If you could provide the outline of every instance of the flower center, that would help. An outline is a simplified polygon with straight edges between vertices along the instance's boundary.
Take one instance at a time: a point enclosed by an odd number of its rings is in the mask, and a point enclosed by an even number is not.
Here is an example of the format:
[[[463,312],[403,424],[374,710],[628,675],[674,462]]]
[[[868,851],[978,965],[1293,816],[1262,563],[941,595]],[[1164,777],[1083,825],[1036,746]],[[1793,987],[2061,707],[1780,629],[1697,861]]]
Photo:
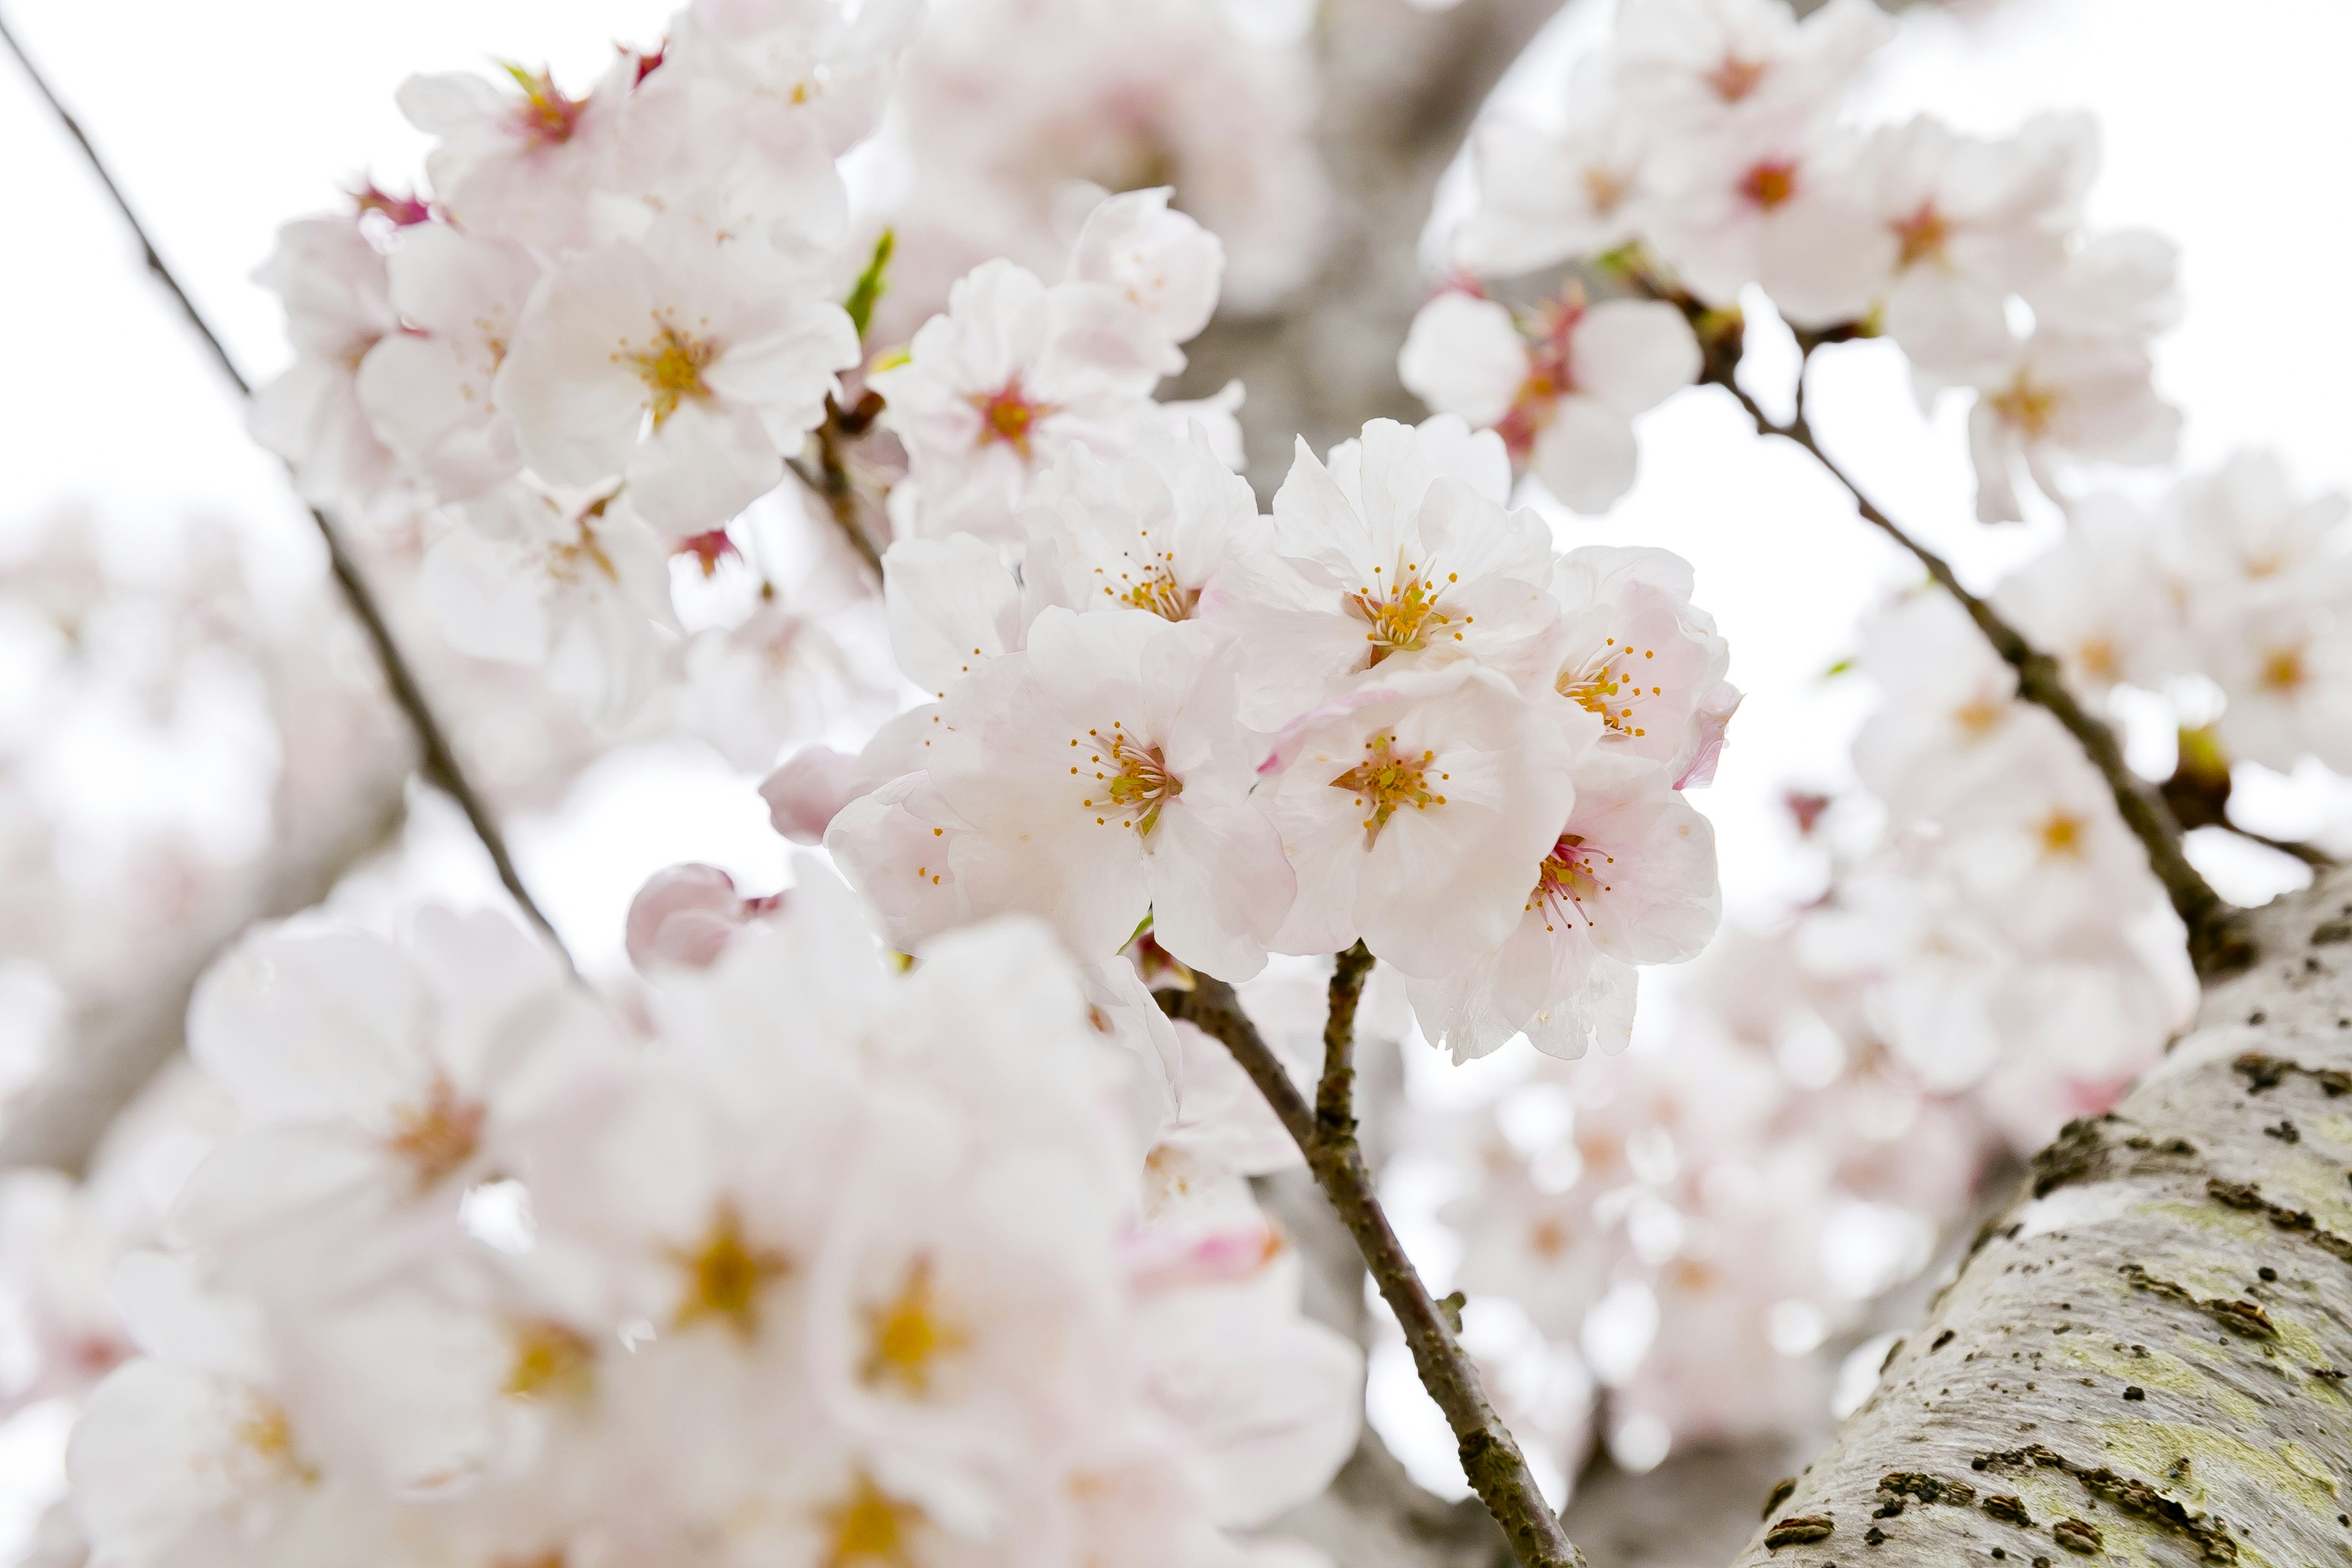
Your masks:
[[[2083,817],[2062,809],[2053,810],[2039,829],[2039,839],[2045,857],[2076,857],[2082,854],[2087,824]]]
[[[1526,905],[1529,910],[1545,910],[1547,931],[1557,931],[1559,921],[1567,920],[1590,927],[1592,918],[1581,906],[1585,897],[1613,891],[1613,884],[1603,879],[1614,858],[1585,840],[1581,835],[1563,834],[1539,865],[1538,882]]]
[[[478,1145],[485,1110],[479,1105],[460,1100],[447,1080],[436,1078],[423,1105],[403,1107],[394,1112],[393,1132],[386,1142],[390,1151],[410,1163],[419,1190],[432,1188],[471,1159]]]
[[[524,95],[513,110],[513,122],[525,139],[541,146],[562,145],[571,139],[588,100],[570,99],[555,86],[551,72],[545,69],[534,74],[509,61],[505,68]]]
[[[2060,402],[2057,392],[2037,386],[2021,373],[2008,388],[1991,395],[1991,406],[2000,418],[2030,438],[2040,438],[2047,432]]]
[[[1899,266],[1906,268],[1923,259],[1942,258],[1951,234],[1951,225],[1936,208],[1932,202],[1924,202],[1913,215],[1892,226],[1900,246]]]
[[[550,1321],[535,1321],[520,1325],[514,1334],[514,1356],[503,1390],[509,1396],[529,1399],[547,1394],[575,1396],[585,1393],[593,1381],[593,1349],[585,1338],[565,1325]]]
[[[1753,92],[1768,71],[1765,63],[1727,55],[1703,79],[1723,103],[1733,104],[1742,101]]]
[[[243,1419],[234,1428],[235,1438],[268,1469],[279,1472],[307,1485],[318,1481],[318,1470],[301,1458],[296,1447],[292,1426],[285,1411],[274,1403],[256,1397]]]
[[[1348,612],[1369,625],[1366,640],[1371,645],[1368,666],[1376,666],[1394,653],[1423,649],[1431,632],[1453,625],[1453,617],[1441,607],[1442,587],[1423,579],[1418,564],[1407,563],[1394,584],[1360,588],[1346,601]],[[1445,580],[1448,586],[1459,579],[1450,573]],[[1454,641],[1463,640],[1461,630],[1451,633]],[[1375,577],[1382,575],[1382,568],[1373,568]]]
[[[710,393],[702,374],[717,355],[717,343],[681,333],[673,322],[662,321],[651,348],[630,356],[651,395],[648,405],[656,429],[660,427],[686,398],[703,398]]]
[[[1741,179],[1739,192],[1752,205],[1764,211],[1773,210],[1791,198],[1796,189],[1796,166],[1789,161],[1764,161],[1752,165]]]
[[[2260,679],[2263,685],[2274,691],[2284,693],[2294,691],[2304,685],[2307,674],[2301,649],[2289,648],[2273,652],[2266,657],[2262,667]]]
[[[1417,759],[1401,755],[1395,751],[1397,736],[1391,732],[1377,734],[1364,742],[1367,756],[1355,767],[1329,781],[1330,786],[1352,792],[1358,808],[1368,813],[1362,821],[1366,848],[1370,850],[1395,811],[1408,805],[1418,810],[1447,804],[1447,796],[1428,787],[1427,773],[1437,753],[1425,750]],[[1439,781],[1450,778],[1450,773],[1439,773]]]
[[[1171,569],[1155,562],[1139,579],[1129,579],[1128,573],[1120,575],[1129,584],[1123,591],[1106,585],[1105,592],[1126,605],[1150,613],[1172,623],[1188,619],[1199,597],[1199,590],[1182,585]]]
[[[759,1327],[759,1300],[767,1284],[789,1271],[789,1259],[782,1253],[748,1245],[733,1205],[722,1203],[714,1214],[710,1227],[698,1247],[670,1251],[669,1258],[685,1275],[685,1289],[674,1318],[679,1330],[708,1319],[723,1319],[746,1341],[755,1336]]]
[[[831,1549],[824,1568],[845,1568],[851,1563],[876,1563],[902,1565],[909,1563],[908,1537],[924,1518],[919,1509],[889,1497],[860,1472],[847,1499],[824,1513],[824,1522],[831,1535]]]
[[[1053,406],[1029,399],[1017,375],[994,393],[971,395],[968,400],[982,417],[978,445],[984,447],[1000,442],[1011,447],[1025,463],[1031,458],[1034,426],[1037,421],[1055,412]]]
[[[1563,665],[1554,683],[1557,692],[1599,718],[1611,734],[1630,738],[1645,737],[1647,729],[1633,723],[1633,708],[1628,704],[1648,696],[1661,695],[1664,688],[1654,685],[1645,691],[1633,674],[1633,651],[1629,647],[1621,648],[1611,637],[1598,658],[1581,667],[1572,664]],[[1644,659],[1654,658],[1654,650],[1644,649],[1640,656]]]
[[[1581,177],[1589,204],[1596,215],[1604,216],[1612,213],[1631,192],[1631,181],[1619,172],[1596,165],[1589,165],[1582,171]]]
[[[961,1349],[966,1342],[962,1331],[941,1314],[933,1293],[929,1259],[918,1259],[908,1269],[906,1280],[896,1297],[880,1309],[868,1311],[870,1343],[863,1374],[868,1382],[891,1382],[904,1392],[919,1396],[928,1393],[936,1361]]]
[[[1107,742],[1098,730],[1090,730],[1085,741],[1072,737],[1072,748],[1085,747],[1099,787],[1083,798],[1081,805],[1107,813],[1095,818],[1097,825],[1109,826],[1110,815],[1118,815],[1139,836],[1148,836],[1155,827],[1163,805],[1182,794],[1183,782],[1168,769],[1160,747],[1138,741],[1116,720]],[[1071,773],[1078,775],[1082,769],[1073,764]]]
[[[1964,702],[1952,710],[1951,717],[1955,724],[1967,735],[1980,739],[1999,726],[2008,710],[2007,700],[1987,697],[1978,697]]]

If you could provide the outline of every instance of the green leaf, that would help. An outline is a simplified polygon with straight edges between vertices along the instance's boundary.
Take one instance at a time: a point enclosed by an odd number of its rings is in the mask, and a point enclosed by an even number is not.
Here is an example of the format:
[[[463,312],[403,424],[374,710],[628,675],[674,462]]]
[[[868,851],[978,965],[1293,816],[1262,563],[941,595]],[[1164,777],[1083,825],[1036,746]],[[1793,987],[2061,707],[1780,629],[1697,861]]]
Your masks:
[[[885,274],[895,247],[895,233],[886,226],[877,238],[871,258],[845,301],[844,306],[861,339],[866,333],[875,304],[886,289]]]

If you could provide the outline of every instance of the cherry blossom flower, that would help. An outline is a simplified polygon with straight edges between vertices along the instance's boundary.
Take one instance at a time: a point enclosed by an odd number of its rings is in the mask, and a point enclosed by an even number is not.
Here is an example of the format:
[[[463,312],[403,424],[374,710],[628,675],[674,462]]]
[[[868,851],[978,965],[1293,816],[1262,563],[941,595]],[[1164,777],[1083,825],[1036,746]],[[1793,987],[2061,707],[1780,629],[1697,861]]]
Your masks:
[[[1181,962],[1229,978],[1244,978],[1263,965],[1266,942],[1288,910],[1292,883],[1278,835],[1250,797],[1259,750],[1234,717],[1234,675],[1218,636],[1135,611],[1080,616],[1054,607],[1032,626],[1025,651],[993,661],[953,689],[941,711],[943,733],[926,763],[943,804],[968,827],[945,848],[974,915],[1017,909],[1047,918],[1080,954],[1108,958],[1150,913],[1156,941]]]
[[[369,507],[400,478],[399,461],[376,434],[357,393],[357,372],[370,352],[399,327],[389,295],[385,260],[350,218],[314,218],[284,225],[270,259],[254,272],[254,280],[280,296],[297,357],[291,368],[257,391],[248,418],[254,439],[291,465],[300,494],[315,505]]]
[[[1024,559],[1024,582],[1034,594],[1077,611],[1131,606],[1175,622],[1192,617],[1206,584],[1253,532],[1259,518],[1250,486],[1218,458],[1204,430],[1195,423],[1181,439],[1156,431],[1145,433],[1127,455],[1107,461],[1086,447],[1073,447],[1040,477],[1020,515],[1029,542]]]
[[[1423,1031],[1458,1062],[1486,1055],[1523,1031],[1540,1051],[1572,1060],[1595,1044],[1611,1055],[1631,1044],[1638,964],[1678,962],[1695,956],[1713,933],[1719,912],[1712,829],[1656,763],[1598,747],[1578,765],[1574,808],[1539,866],[1517,929],[1494,956],[1439,979],[1413,982],[1410,989]]]
[[[591,721],[609,729],[632,717],[656,685],[664,649],[663,631],[674,627],[665,546],[625,500],[565,499],[517,480],[464,507],[462,520],[429,548],[418,583],[451,646],[469,654],[543,670],[551,686],[574,700]]]
[[[2043,115],[2000,139],[1966,137],[1927,117],[1876,132],[1851,148],[1849,163],[1833,176],[1876,221],[1877,232],[1869,241],[1884,327],[1915,363],[1961,379],[2002,358],[2011,336],[2005,308],[2011,296],[2037,288],[2062,267],[2096,155],[2095,128],[2083,115]],[[1804,297],[1801,268],[1776,268],[1776,301],[1796,317],[1820,317],[1824,310]],[[1841,228],[1832,244],[1851,237]]]
[[[837,385],[835,374],[859,358],[856,331],[803,266],[754,241],[716,243],[685,225],[657,224],[639,240],[614,240],[572,256],[557,267],[534,296],[494,384],[498,402],[512,417],[524,453],[541,478],[561,485],[602,486],[623,479],[639,516],[681,539],[718,527],[780,481],[783,453],[796,451]]]
[[[921,499],[915,511],[920,531],[935,536],[961,531],[1012,542],[1014,514],[1034,475],[1073,444],[1084,443],[1104,456],[1123,450],[1155,415],[1149,396],[1173,349],[1151,316],[1111,284],[1077,280],[1049,287],[1018,265],[997,260],[977,269],[955,285],[945,314],[932,319],[915,335],[905,363],[876,373],[871,383],[888,401],[888,422],[906,445]]]
[[[1203,592],[1201,616],[1233,630],[1254,652],[1244,674],[1243,718],[1266,726],[1284,722],[1320,699],[1335,681],[1372,669],[1385,675],[1459,659],[1507,660],[1528,654],[1557,615],[1544,585],[1550,572],[1549,531],[1534,511],[1504,510],[1509,474],[1501,441],[1489,432],[1471,437],[1459,420],[1442,416],[1417,429],[1382,419],[1365,426],[1361,440],[1335,447],[1328,468],[1300,443],[1289,475],[1275,499],[1271,550],[1236,554]]]
[[[387,261],[390,302],[404,326],[377,342],[359,365],[356,393],[379,435],[446,500],[467,500],[517,474],[523,460],[510,423],[494,398],[494,379],[510,344],[524,304],[541,272],[527,252],[511,243],[473,237],[444,224],[412,226]]]
[[[898,102],[919,175],[897,218],[914,273],[909,301],[934,310],[947,280],[993,256],[1051,274],[1080,215],[1106,195],[1174,185],[1186,212],[1220,240],[1228,260],[1223,286],[1236,309],[1265,310],[1313,273],[1328,239],[1332,198],[1311,138],[1314,100],[1308,62],[1297,51],[1247,39],[1214,7],[1185,0],[982,0],[937,13],[908,53]]]
[[[636,80],[636,62],[625,54],[616,58],[583,98],[573,98],[558,87],[550,72],[508,64],[509,87],[467,73],[410,77],[398,91],[398,105],[413,125],[440,141],[425,161],[436,196],[461,226],[486,236],[508,237],[551,252],[580,243],[587,237],[590,192],[611,169],[628,94]]]
[[[731,938],[749,921],[770,914],[781,907],[782,893],[748,899],[738,891],[731,877],[715,867],[690,863],[668,868],[652,877],[632,900],[625,921],[626,948],[632,963],[644,972],[673,964],[707,969],[721,953]]]
[[[1344,949],[1360,937],[1375,955],[1413,978],[1436,978],[1496,951],[1512,933],[1574,802],[1573,763],[1599,732],[1599,721],[1575,710],[1549,711],[1526,700],[1501,675],[1475,664],[1458,663],[1372,677],[1304,715],[1282,735],[1260,794],[1297,875],[1297,899],[1271,945],[1276,952],[1325,952]]]
[[[1712,778],[1714,757],[1740,694],[1725,680],[1730,652],[1710,618],[1692,604],[1695,577],[1689,563],[1667,552],[1640,547],[1584,546],[1562,555],[1556,565],[1552,590],[1562,609],[1549,664],[1552,690],[1601,720],[1602,748],[1665,763],[1675,789],[1703,785]]]
[[[1627,8],[1611,42],[1617,83],[1629,110],[1677,139],[1736,139],[1761,125],[1822,119],[1867,57],[1893,34],[1885,15],[1861,0],[1834,0],[1801,22],[1790,8],[1773,0],[1642,0]]]
[[[1579,67],[1565,88],[1566,122],[1556,132],[1509,116],[1489,117],[1474,129],[1471,146],[1478,178],[1479,205],[1453,238],[1453,256],[1458,264],[1484,274],[1512,277],[1579,257],[1599,256],[1639,238],[1646,217],[1644,181],[1650,138],[1611,88],[1609,61],[1595,57]]]
[[[1579,289],[1543,308],[1526,333],[1500,303],[1452,290],[1438,294],[1417,314],[1399,359],[1399,377],[1436,413],[1458,415],[1475,426],[1496,429],[1516,461],[1528,465],[1556,497],[1579,512],[1602,512],[1632,487],[1636,452],[1632,419],[1696,380],[1701,365],[1698,347],[1680,310],[1656,300],[1612,300],[1587,307]]]
[[[595,1013],[553,961],[503,918],[424,912],[407,950],[358,932],[264,932],[249,939],[209,974],[191,1006],[190,1051],[255,1125],[217,1150],[194,1177],[174,1215],[175,1228],[215,1250],[217,1268],[264,1279],[290,1266],[316,1290],[330,1291],[344,1270],[370,1268],[373,1249],[402,1246],[401,1228],[435,1225],[436,1202],[511,1160],[510,1129],[568,1076],[609,1045]],[[343,1262],[333,1261],[343,1246],[361,1249]]]

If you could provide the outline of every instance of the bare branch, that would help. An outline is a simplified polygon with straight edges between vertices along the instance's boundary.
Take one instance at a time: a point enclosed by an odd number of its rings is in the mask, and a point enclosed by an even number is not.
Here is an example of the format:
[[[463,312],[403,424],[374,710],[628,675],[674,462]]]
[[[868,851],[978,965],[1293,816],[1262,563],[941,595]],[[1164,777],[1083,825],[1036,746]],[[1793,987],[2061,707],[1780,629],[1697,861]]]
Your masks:
[[[869,411],[863,401],[857,409],[845,413],[829,397],[826,403],[826,418],[812,435],[818,457],[814,466],[803,457],[790,459],[787,465],[797,479],[823,504],[842,535],[871,570],[877,584],[885,578],[880,552],[864,523],[858,489],[845,460],[846,442],[870,425],[879,407],[879,400],[867,394],[876,407]]]
[[[328,552],[331,569],[346,602],[368,637],[383,673],[387,689],[417,734],[422,776],[454,799],[488,853],[501,881],[517,904],[569,965],[572,960],[557,932],[531,897],[516,870],[498,823],[466,774],[410,664],[405,660],[362,572],[321,509],[310,507],[310,513]],[[251,397],[253,388],[167,264],[86,133],[26,54],[4,20],[0,18],[0,40],[18,62],[36,90],[62,124],[141,247],[147,268],[165,287],[216,363],[242,395]]]
[[[1456,1436],[1465,1474],[1508,1539],[1515,1558],[1528,1568],[1584,1568],[1584,1561],[1537,1487],[1519,1447],[1487,1400],[1478,1372],[1430,1295],[1381,1210],[1353,1132],[1352,1113],[1344,1101],[1346,1079],[1338,1079],[1345,1132],[1330,1136],[1224,983],[1200,974],[1192,991],[1164,990],[1155,994],[1164,1011],[1202,1029],[1225,1044],[1300,1147],[1326,1195],[1353,1237],[1384,1300],[1395,1313],[1421,1378]],[[1352,1037],[1353,988],[1360,983],[1360,967],[1348,986],[1348,1037]],[[1334,1000],[1339,1001],[1342,986],[1335,974]]]

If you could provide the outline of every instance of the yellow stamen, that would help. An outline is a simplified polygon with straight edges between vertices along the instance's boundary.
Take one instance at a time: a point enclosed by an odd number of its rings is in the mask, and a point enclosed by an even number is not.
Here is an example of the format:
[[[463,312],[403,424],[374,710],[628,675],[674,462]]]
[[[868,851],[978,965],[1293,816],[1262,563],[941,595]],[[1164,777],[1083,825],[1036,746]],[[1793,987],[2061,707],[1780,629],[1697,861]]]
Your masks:
[[[515,1353],[503,1391],[512,1397],[530,1399],[549,1394],[573,1398],[586,1394],[593,1381],[593,1348],[587,1339],[562,1323],[541,1320],[519,1325],[514,1331]]]
[[[740,1337],[749,1341],[758,1332],[760,1298],[766,1287],[789,1270],[789,1259],[781,1252],[747,1245],[739,1216],[731,1205],[720,1204],[703,1243],[692,1249],[672,1249],[668,1258],[685,1274],[685,1289],[675,1314],[675,1325],[682,1330],[707,1319],[725,1319]]]
[[[394,1113],[392,1135],[386,1140],[390,1151],[411,1164],[419,1189],[431,1188],[467,1163],[478,1148],[485,1111],[480,1105],[461,1101],[447,1080],[436,1079],[423,1105],[402,1107]]]
[[[881,1563],[902,1567],[910,1563],[908,1537],[923,1520],[921,1510],[889,1497],[860,1472],[847,1499],[824,1513],[824,1523],[832,1538],[825,1568],[849,1568],[850,1564]]]
[[[1366,849],[1370,849],[1396,810],[1408,804],[1417,810],[1446,804],[1446,796],[1429,788],[1426,774],[1437,753],[1425,750],[1417,759],[1399,755],[1394,749],[1397,736],[1385,732],[1365,742],[1366,758],[1355,767],[1329,781],[1330,786],[1350,791],[1356,797],[1356,805],[1369,813],[1362,822]],[[1451,776],[1441,773],[1441,780]]]
[[[1369,625],[1366,639],[1371,646],[1368,665],[1374,667],[1394,653],[1423,649],[1429,632],[1452,625],[1452,617],[1440,607],[1441,586],[1423,580],[1415,564],[1406,563],[1399,574],[1399,581],[1390,587],[1365,586],[1349,596],[1346,606],[1349,614]]]
[[[2053,811],[2040,827],[2039,836],[2044,857],[2080,856],[2084,847],[2087,825],[2084,818],[2061,809]]]
[[[2260,679],[2263,686],[2278,692],[2290,692],[2303,687],[2307,676],[2302,650],[2297,647],[2274,651],[2266,657],[2263,664]]]
[[[681,333],[674,323],[664,321],[651,348],[628,355],[652,395],[648,404],[656,428],[659,428],[684,400],[704,398],[710,393],[702,374],[718,355],[715,342]]]
[[[1942,258],[1951,234],[1951,224],[1935,207],[1932,202],[1926,202],[1910,216],[1895,224],[1893,227],[1900,246],[1898,266],[1906,268],[1924,259]]]
[[[919,1396],[929,1394],[935,1362],[961,1349],[967,1342],[961,1330],[941,1313],[932,1290],[929,1259],[918,1259],[909,1268],[900,1292],[883,1307],[867,1312],[871,1343],[862,1373],[868,1382],[890,1382],[906,1393]]]
[[[1160,746],[1139,742],[1116,721],[1107,742],[1098,731],[1091,731],[1083,742],[1076,736],[1070,741],[1073,748],[1087,748],[1087,762],[1094,766],[1093,777],[1103,787],[1082,798],[1082,806],[1124,816],[1125,823],[1141,836],[1148,836],[1157,825],[1163,805],[1182,794],[1183,781],[1169,771]],[[1110,816],[1097,816],[1097,825],[1109,826]],[[1077,774],[1081,768],[1073,764],[1071,773]]]

